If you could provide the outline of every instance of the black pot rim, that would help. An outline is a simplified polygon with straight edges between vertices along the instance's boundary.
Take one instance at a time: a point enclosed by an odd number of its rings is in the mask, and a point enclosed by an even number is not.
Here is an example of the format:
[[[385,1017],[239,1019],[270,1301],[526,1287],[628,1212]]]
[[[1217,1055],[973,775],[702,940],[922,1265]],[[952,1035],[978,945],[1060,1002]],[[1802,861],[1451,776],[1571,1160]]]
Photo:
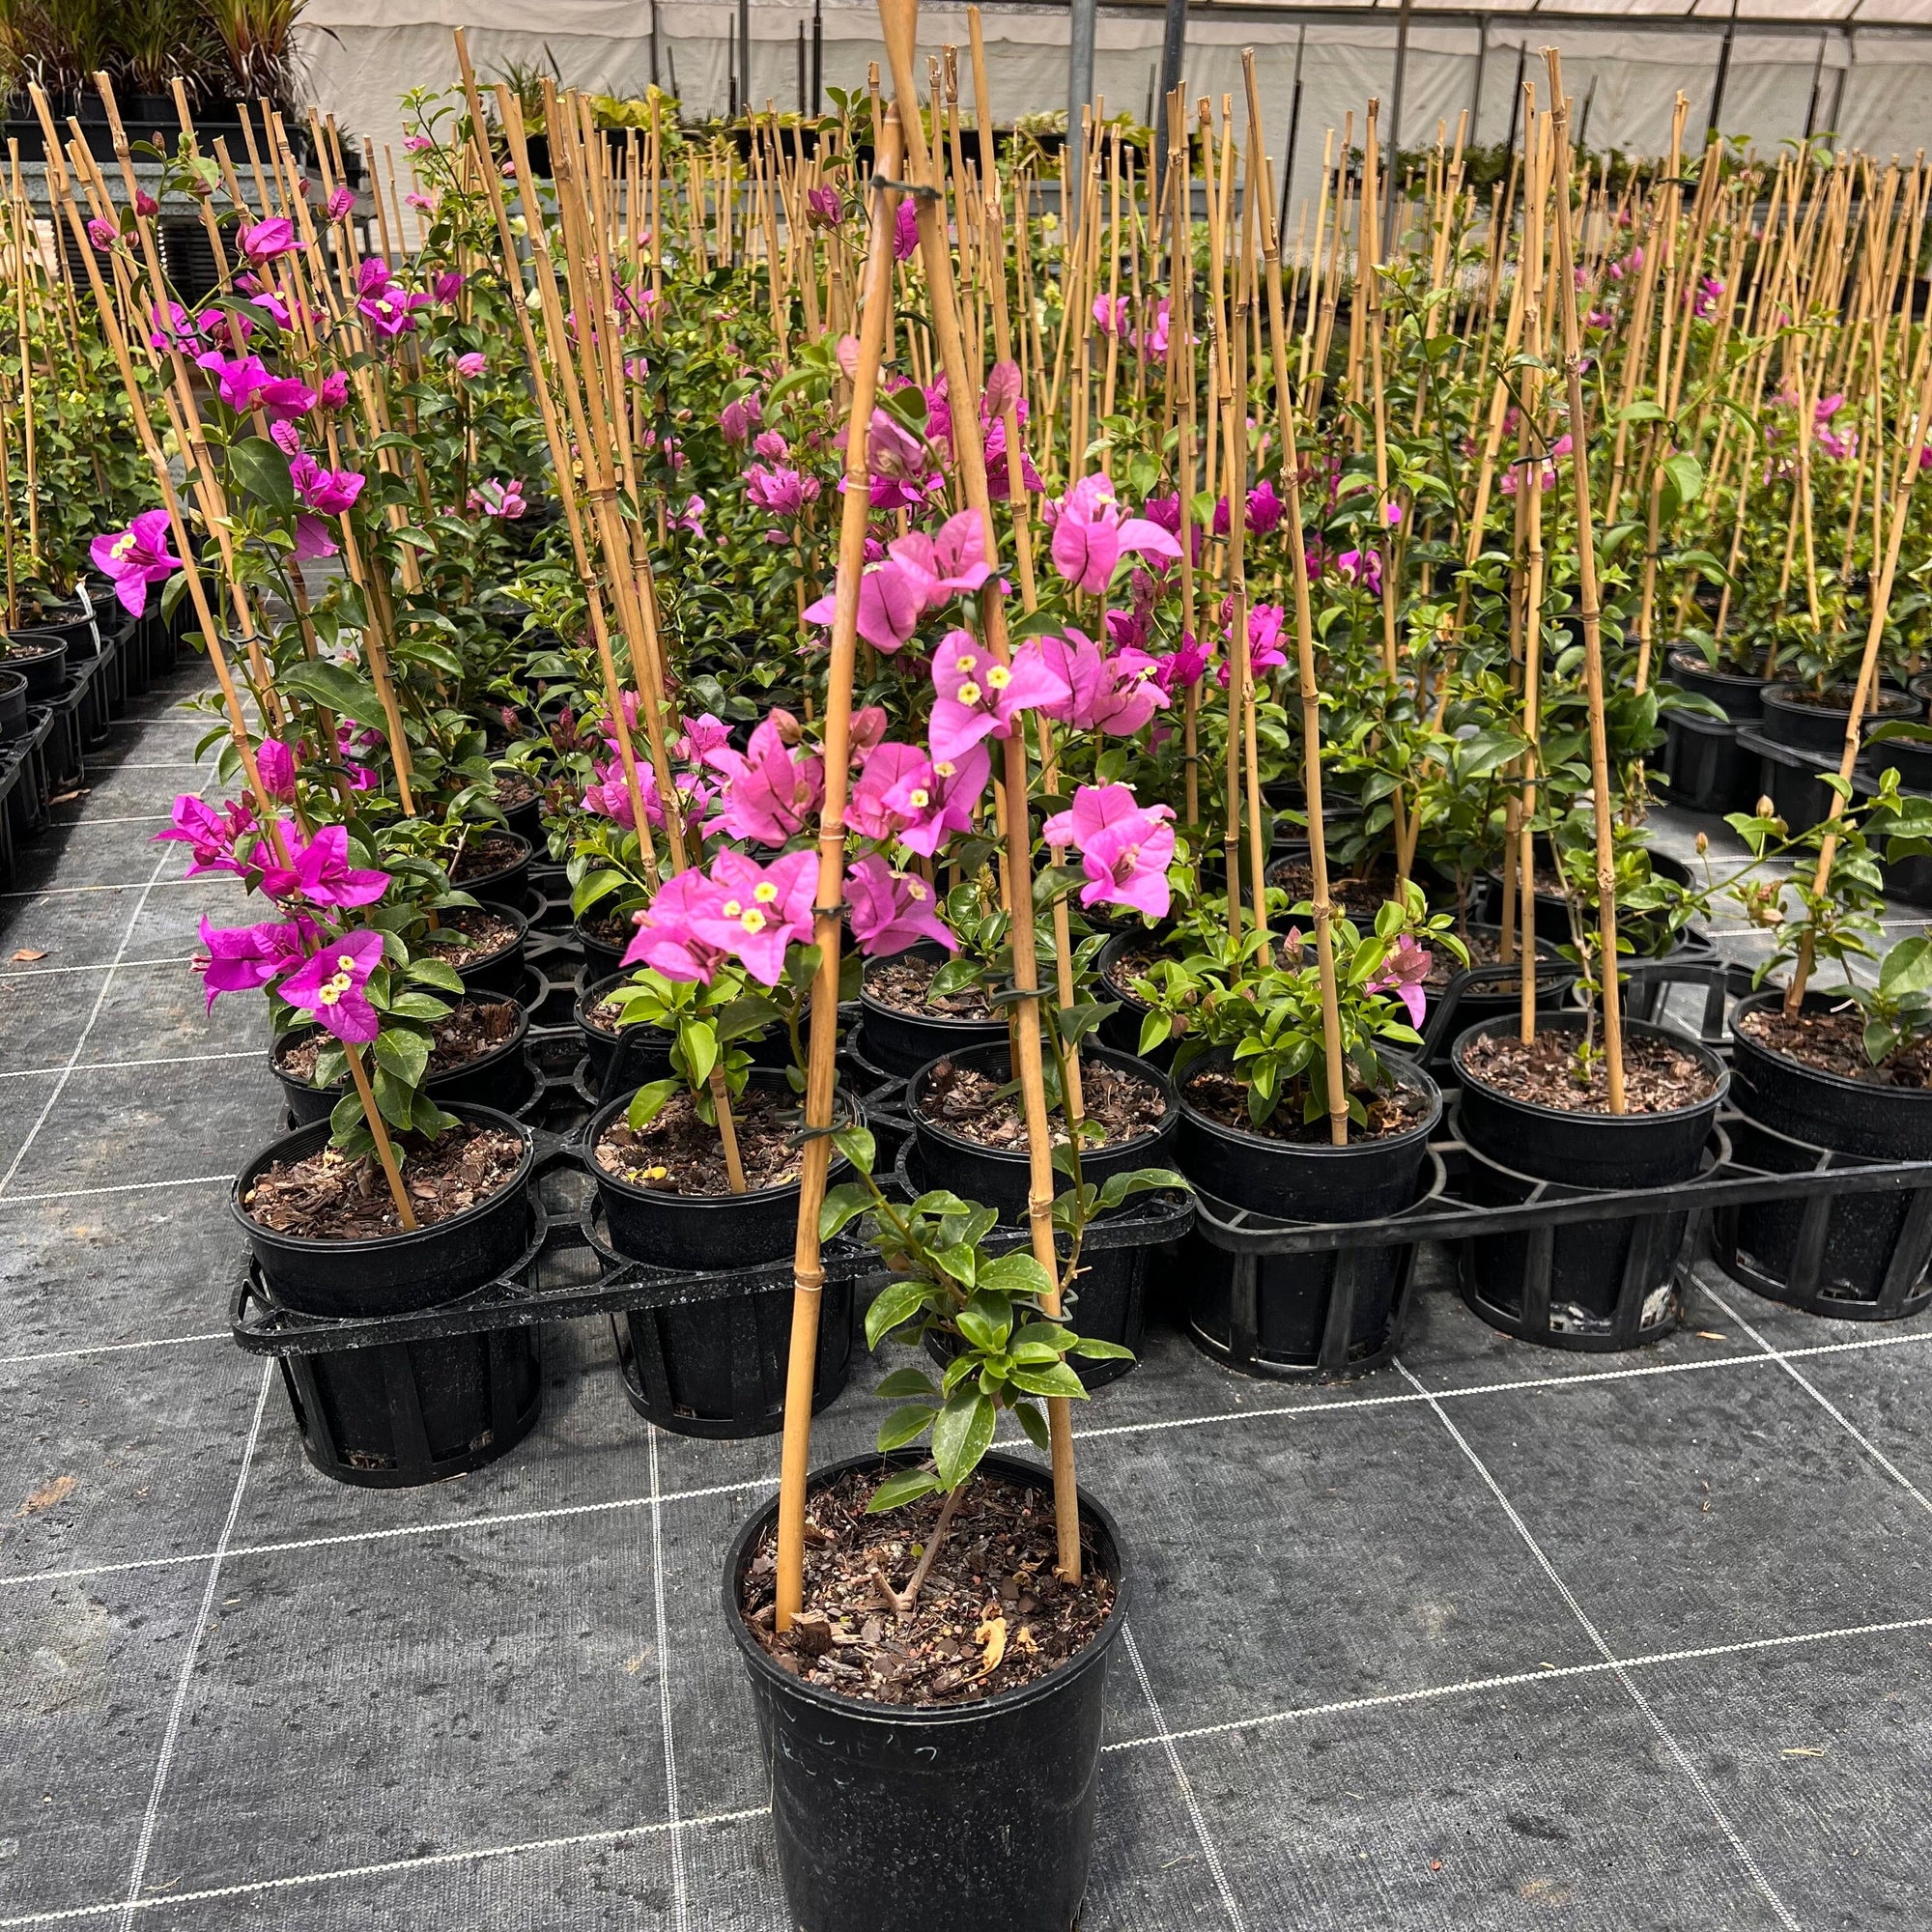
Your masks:
[[[942,1145],[979,1157],[1029,1164],[1031,1151],[988,1147],[957,1133],[923,1114],[916,1097],[926,1074],[941,1062],[964,1058],[979,1052],[1011,1051],[1005,1040],[990,1040],[965,1046],[935,1057],[913,1074],[906,1084],[906,1106],[922,1132],[930,1135]],[[1082,1058],[1114,1063],[1163,1091],[1167,1106],[1158,1122],[1120,1143],[1093,1145],[1087,1151],[1114,1156],[1154,1144],[1177,1124],[1179,1117],[1178,1100],[1172,1079],[1135,1055],[1090,1041],[1083,1043]]]
[[[298,1254],[320,1256],[351,1253],[384,1255],[440,1235],[498,1207],[505,1196],[527,1184],[536,1154],[532,1130],[506,1114],[469,1103],[458,1103],[447,1109],[466,1124],[499,1127],[517,1134],[524,1147],[523,1160],[507,1184],[457,1214],[417,1229],[376,1237],[354,1239],[325,1239],[280,1233],[251,1219],[242,1204],[243,1188],[278,1157],[289,1143],[321,1134],[327,1141],[327,1122],[311,1122],[279,1136],[243,1162],[227,1196],[230,1212],[245,1233],[256,1233]]]
[[[33,659],[45,658],[67,651],[67,640],[52,631],[29,626],[6,633],[9,642],[16,646],[22,639],[45,639],[33,650],[18,654]]]
[[[749,1518],[734,1536],[725,1555],[723,1594],[725,1620],[750,1668],[793,1697],[842,1719],[924,1729],[969,1724],[1030,1707],[1063,1688],[1072,1674],[1099,1665],[1124,1624],[1131,1585],[1126,1549],[1116,1519],[1082,1487],[1078,1492],[1078,1510],[1103,1531],[1114,1550],[1118,1571],[1113,1607],[1099,1632],[1079,1653],[1034,1682],[965,1706],[926,1707],[877,1704],[829,1691],[779,1669],[749,1632],[737,1597],[737,1579],[756,1539],[776,1517],[780,1499],[775,1493]],[[915,1450],[855,1456],[810,1471],[807,1481],[808,1494],[853,1468],[884,1463],[909,1466],[924,1458]],[[1051,1493],[1051,1468],[996,1451],[988,1451],[979,1467],[1023,1476]]]
[[[1625,1017],[1622,1022],[1623,1035],[1666,1038],[1674,1047],[1690,1052],[1717,1078],[1712,1094],[1690,1105],[1659,1112],[1619,1115],[1587,1110],[1552,1108],[1504,1093],[1468,1071],[1463,1063],[1463,1047],[1476,1037],[1520,1026],[1517,1016],[1504,1015],[1492,1020],[1478,1022],[1460,1034],[1451,1048],[1451,1061],[1458,1077],[1502,1104],[1550,1122],[1605,1123],[1620,1131],[1637,1130],[1662,1122],[1682,1122],[1694,1115],[1721,1107],[1729,1093],[1731,1070],[1708,1045],[1674,1028]],[[1581,1032],[1582,1014],[1573,1011],[1563,1011],[1539,1017],[1538,1031]]]
[[[425,1089],[437,1080],[466,1076],[492,1065],[521,1049],[526,1042],[529,1022],[528,1010],[508,994],[468,991],[461,997],[485,1005],[509,1005],[517,1013],[517,1023],[510,1037],[495,1048],[440,1074],[426,1076]],[[285,1085],[315,1094],[333,1094],[339,1098],[351,1091],[348,1080],[326,1088],[300,1081],[284,1070],[281,1062],[285,1049],[310,1032],[322,1029],[306,1027],[289,1030],[270,1045],[270,1069]]]
[[[629,1106],[638,1090],[634,1088],[597,1109],[583,1128],[582,1143],[586,1169],[599,1188],[608,1188],[623,1200],[661,1206],[670,1202],[679,1208],[739,1210],[799,1194],[803,1182],[799,1179],[739,1193],[713,1195],[668,1194],[660,1190],[641,1187],[605,1170],[596,1159],[596,1149],[607,1125]],[[841,1088],[834,1088],[834,1102],[848,1109],[848,1124],[861,1124],[861,1117],[853,1096]],[[782,1070],[753,1066],[748,1076],[753,1082],[784,1080]],[[835,1148],[828,1162],[827,1182],[850,1164]]]
[[[1005,1029],[1008,1022],[997,1014],[985,1019],[968,1018],[960,1015],[916,1012],[889,1004],[872,996],[867,982],[874,966],[882,966],[905,957],[946,957],[944,951],[935,941],[922,941],[900,952],[867,961],[861,976],[859,999],[863,1011],[875,1011],[887,1019],[936,1029],[984,1030],[995,1026]],[[967,1044],[984,1043],[970,1040]]]
[[[1902,1098],[1909,1104],[1920,1099],[1932,1102],[1932,1088],[1918,1089],[1889,1087],[1856,1080],[1818,1067],[1738,1032],[1738,1021],[1750,1011],[1761,1010],[1783,1001],[1783,990],[1771,986],[1738,1001],[1729,1022],[1734,1042],[1745,1051],[1777,1063],[1833,1093],[1868,1099],[1875,1096]],[[1806,997],[1828,999],[1840,988],[1809,988]]]
[[[1683,668],[1715,681],[1741,686],[1764,688],[1767,682],[1760,673],[1736,671],[1711,667],[1694,647],[1679,643],[1669,646],[1666,653],[1666,667]]]
[[[1794,695],[1801,688],[1788,680],[1779,680],[1763,685],[1764,703],[1806,714],[1849,718],[1851,708],[1849,702],[1842,706],[1799,700]],[[1889,710],[1910,716],[1921,702],[1914,693],[1878,686],[1869,696],[1866,707],[1861,716],[1861,724]],[[1844,688],[1833,686],[1833,691]]]
[[[590,1025],[587,1016],[590,1008],[604,997],[609,990],[626,981],[631,976],[632,969],[620,969],[616,972],[586,983],[578,994],[573,1005],[573,1018],[579,1029],[614,1042],[621,1037],[621,1031],[608,1032],[604,1029]]]
[[[1346,1157],[1369,1150],[1379,1151],[1400,1150],[1428,1137],[1439,1122],[1444,1105],[1440,1087],[1422,1065],[1398,1053],[1378,1054],[1382,1065],[1399,1080],[1421,1087],[1434,1100],[1433,1110],[1421,1124],[1395,1135],[1350,1141],[1340,1148],[1324,1142],[1291,1142],[1228,1124],[1194,1108],[1184,1094],[1183,1080],[1211,1065],[1232,1060],[1232,1048],[1215,1046],[1189,1065],[1186,1075],[1173,1083],[1178,1109],[1196,1128],[1241,1143],[1297,1155],[1307,1154],[1324,1158]]]
[[[4,662],[0,662],[0,691],[7,691],[9,684],[16,686],[22,695],[28,691],[28,682],[24,673],[5,668]]]
[[[506,877],[530,862],[534,848],[529,840],[500,825],[492,825],[478,829],[485,838],[505,838],[513,840],[522,848],[520,855],[514,860],[486,872],[476,873],[459,882],[452,878],[451,884],[458,890],[469,892],[480,885],[487,885]]]
[[[590,912],[574,918],[572,923],[573,929],[580,941],[587,940],[599,946],[608,947],[611,946],[612,942],[602,939],[595,934],[587,931],[584,923],[586,918],[593,916]],[[628,940],[617,948],[620,953],[628,948]]]
[[[427,950],[460,974],[479,971],[505,958],[527,940],[529,924],[527,917],[514,908],[505,905],[485,904],[472,908],[452,908],[449,912],[459,917],[472,909],[513,922],[517,927],[515,936],[493,952],[471,959],[460,966],[432,948],[418,947],[418,951]]]

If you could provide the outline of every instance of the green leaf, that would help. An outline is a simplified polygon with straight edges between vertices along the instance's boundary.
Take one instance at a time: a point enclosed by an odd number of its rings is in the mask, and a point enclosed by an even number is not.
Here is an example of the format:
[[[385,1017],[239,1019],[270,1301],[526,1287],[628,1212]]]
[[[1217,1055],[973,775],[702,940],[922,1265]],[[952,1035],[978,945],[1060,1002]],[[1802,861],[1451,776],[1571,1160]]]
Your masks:
[[[867,1350],[875,1350],[884,1337],[904,1324],[923,1308],[929,1285],[915,1279],[899,1277],[883,1288],[867,1309],[866,1321]]]
[[[942,1485],[931,1472],[923,1467],[898,1472],[883,1481],[873,1492],[867,1505],[867,1514],[882,1513],[918,1500],[940,1490]]]
[[[465,988],[459,972],[444,960],[432,957],[420,957],[412,961],[407,974],[412,980],[460,996]]]
[[[1126,1347],[1095,1338],[1082,1337],[1074,1344],[1070,1352],[1087,1359],[1135,1360],[1134,1351]]]
[[[1051,1365],[1015,1367],[1010,1377],[1011,1383],[1031,1394],[1046,1398],[1084,1399],[1087,1392],[1076,1374],[1062,1361]]]
[[[849,1224],[868,1210],[872,1204],[870,1193],[860,1183],[849,1183],[829,1190],[821,1202],[818,1220],[818,1236],[821,1242],[832,1239]]]
[[[719,1061],[719,1044],[716,1032],[712,1026],[704,1022],[687,1021],[679,1025],[678,1041],[689,1078],[694,1088],[704,1085]]]
[[[942,1410],[932,1402],[908,1404],[896,1409],[879,1426],[875,1446],[881,1453],[893,1451],[920,1438]]]
[[[1011,1326],[1010,1312],[999,1295],[980,1292],[976,1293],[955,1318],[960,1332],[974,1348],[987,1353],[996,1353],[1005,1348]],[[982,1270],[980,1287],[985,1287]]]
[[[375,1042],[374,1057],[379,1066],[385,1068],[407,1087],[415,1088],[421,1084],[430,1057],[430,1041],[424,1035],[406,1029],[384,1029]]]
[[[289,460],[277,446],[261,437],[249,437],[232,445],[227,453],[231,476],[248,495],[285,515],[294,514],[296,499]]]
[[[630,883],[622,873],[607,868],[588,872],[573,889],[571,900],[573,916],[579,919],[591,906],[611,894],[622,890]]]
[[[836,1129],[832,1137],[835,1146],[859,1172],[868,1175],[872,1174],[876,1155],[876,1142],[870,1131],[862,1126],[853,1125]]]
[[[654,1120],[670,1099],[683,1090],[682,1082],[668,1078],[642,1086],[633,1097],[627,1115],[627,1122],[634,1130],[640,1129]]]
[[[395,996],[388,1009],[395,1017],[432,1022],[447,1016],[450,1010],[446,1003],[425,993],[407,990]]]
[[[925,1372],[916,1367],[906,1367],[894,1372],[882,1380],[873,1390],[874,1396],[882,1400],[900,1401],[920,1397],[936,1399],[938,1395],[937,1385]]]
[[[978,1286],[1009,1295],[1030,1295],[1037,1297],[1051,1294],[1056,1285],[1054,1279],[1031,1253],[1016,1251],[988,1261],[980,1265],[977,1279]]]
[[[932,1424],[932,1446],[941,1486],[949,1490],[957,1488],[978,1464],[992,1442],[997,1417],[994,1404],[975,1386],[964,1386],[951,1397]]]
[[[304,698],[375,730],[386,731],[386,719],[373,685],[345,667],[321,660],[304,660],[276,673],[276,682],[283,691]]]
[[[1045,1418],[1033,1403],[1014,1403],[1011,1412],[1035,1446],[1044,1452],[1050,1451],[1050,1435]]]

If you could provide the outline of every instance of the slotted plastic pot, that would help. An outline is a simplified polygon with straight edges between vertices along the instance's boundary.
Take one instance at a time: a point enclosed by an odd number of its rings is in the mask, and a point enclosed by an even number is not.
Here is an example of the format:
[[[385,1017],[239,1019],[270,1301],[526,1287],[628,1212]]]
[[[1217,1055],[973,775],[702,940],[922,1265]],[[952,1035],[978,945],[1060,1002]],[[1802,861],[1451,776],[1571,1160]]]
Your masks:
[[[1082,1907],[1092,1855],[1106,1670],[1128,1609],[1130,1572],[1119,1526],[1103,1508],[1083,1492],[1080,1514],[1094,1531],[1098,1563],[1116,1586],[1111,1613],[1085,1650],[1037,1682],[975,1704],[929,1708],[870,1704],[821,1690],[780,1669],[747,1629],[740,1607],[743,1578],[778,1513],[775,1497],[735,1537],[724,1566],[724,1612],[751,1679],[760,1742],[772,1781],[772,1822],[790,1925],[802,1932],[1070,1932]],[[1051,1478],[1037,1465],[992,1452],[980,1466],[1037,1486],[1046,1507]],[[813,1473],[814,1492],[855,1466],[888,1471],[916,1458],[857,1458]]]

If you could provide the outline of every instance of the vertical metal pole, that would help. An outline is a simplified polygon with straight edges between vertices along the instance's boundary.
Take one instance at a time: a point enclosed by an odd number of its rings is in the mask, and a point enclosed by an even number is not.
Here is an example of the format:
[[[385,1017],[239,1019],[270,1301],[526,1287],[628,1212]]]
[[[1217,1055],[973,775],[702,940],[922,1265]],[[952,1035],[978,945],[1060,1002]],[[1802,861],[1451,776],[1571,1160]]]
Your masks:
[[[653,88],[660,86],[660,28],[658,0],[651,0],[650,20],[650,77]]]
[[[1071,27],[1069,49],[1068,123],[1066,135],[1070,207],[1064,213],[1069,236],[1078,230],[1086,158],[1081,144],[1082,111],[1093,102],[1097,0],[1070,0]]]
[[[1288,221],[1291,186],[1293,179],[1303,96],[1303,58],[1305,50],[1306,23],[1299,26],[1290,125],[1283,164],[1283,180],[1280,207],[1277,222],[1277,238],[1285,232]]]
[[[742,107],[749,114],[753,99],[750,45],[750,0],[739,0],[740,91]]]
[[[1469,145],[1472,149],[1480,144],[1482,91],[1486,71],[1488,15],[1484,14],[1479,21],[1479,48],[1473,87],[1470,114]]]
[[[1821,32],[1817,55],[1815,62],[1804,130],[1804,140],[1807,150],[1816,129],[1816,117],[1821,90],[1823,67],[1828,43],[1828,36]]]
[[[1401,174],[1400,146],[1409,28],[1413,0],[1402,0],[1398,22],[1396,51],[1387,144],[1388,164],[1385,177],[1381,230],[1386,244],[1392,246],[1396,239],[1393,211]]]
[[[801,19],[797,24],[797,82],[800,115],[804,117],[812,111],[808,99],[808,59],[806,27]]]
[[[1160,118],[1150,117],[1150,125],[1157,129],[1152,146],[1156,164],[1155,206],[1164,187],[1167,152],[1164,138],[1166,103],[1180,84],[1185,52],[1188,0],[1166,0],[1158,98],[1160,108]]]
[[[1523,79],[1526,60],[1526,39],[1520,43],[1516,74],[1511,96],[1511,115],[1505,152],[1512,152],[1516,149],[1520,128]]]
[[[811,101],[810,112],[815,115],[820,112],[823,99],[822,76],[823,25],[822,11],[822,0],[814,0],[811,42]]]
[[[1705,134],[1705,146],[1719,136],[1722,102],[1726,88],[1739,9],[1739,0],[1731,0],[1731,10],[1721,45]]]
[[[1846,77],[1850,68],[1856,57],[1856,46],[1854,31],[1849,25],[1843,29],[1845,43],[1846,64],[1838,69],[1834,92],[1830,129],[1833,136],[1834,153],[1842,131],[1842,107]]]

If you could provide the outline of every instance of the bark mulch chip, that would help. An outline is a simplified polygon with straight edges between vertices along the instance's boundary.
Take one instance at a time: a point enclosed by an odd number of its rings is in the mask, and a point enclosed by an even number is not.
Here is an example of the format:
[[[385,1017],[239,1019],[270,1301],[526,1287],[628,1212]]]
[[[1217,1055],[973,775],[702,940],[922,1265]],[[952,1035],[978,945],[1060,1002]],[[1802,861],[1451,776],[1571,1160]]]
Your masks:
[[[752,1558],[741,1590],[741,1609],[753,1634],[778,1667],[823,1690],[870,1703],[924,1707],[971,1704],[1032,1683],[1073,1658],[1094,1640],[1113,1609],[1115,1586],[1097,1568],[1094,1527],[1083,1521],[1083,1580],[1069,1589],[1056,1575],[1057,1545],[1051,1496],[1045,1490],[983,1468],[968,1480],[909,1615],[901,1614],[881,1584],[901,1598],[939,1522],[945,1500],[936,1495],[876,1516],[866,1515],[866,1502],[888,1471],[857,1467],[808,1498],[803,1611],[782,1637],[774,1634],[776,1535],[770,1532]]]
[[[632,1129],[621,1113],[601,1133],[594,1151],[597,1165],[605,1172],[639,1187],[690,1196],[719,1196],[730,1193],[728,1172],[718,1128],[699,1120],[691,1094],[678,1093],[642,1129]],[[798,1180],[801,1161],[797,1108],[790,1098],[752,1086],[731,1103],[739,1152],[748,1190],[773,1187]]]
[[[1020,1095],[990,1075],[946,1059],[934,1066],[924,1082],[918,1108],[923,1118],[979,1145],[998,1150],[1026,1151],[1029,1146]],[[1157,1082],[1101,1062],[1082,1061],[1081,1081],[1085,1122],[1102,1129],[1094,1144],[1111,1146],[1156,1128],[1167,1111],[1168,1099]],[[1065,1141],[1065,1118],[1057,1112],[1051,1122],[1055,1144]]]
[[[934,1001],[929,994],[930,982],[942,962],[902,956],[867,970],[864,980],[865,991],[880,1005],[917,1016],[971,1020],[990,1020],[999,1016],[977,985]]]
[[[454,1003],[448,1015],[432,1026],[433,1044],[425,1077],[451,1072],[498,1048],[513,1036],[520,1009],[512,1000],[497,998],[466,998]],[[317,1062],[325,1046],[334,1043],[316,1028],[283,1051],[278,1062],[280,1071],[297,1082],[312,1082]]]
[[[1756,1044],[1817,1070],[1872,1085],[1911,1089],[1932,1088],[1932,1038],[1909,1040],[1898,1054],[1876,1066],[1867,1059],[1862,1042],[1864,1021],[1856,1009],[1833,1012],[1804,1012],[1789,1017],[1776,1009],[1753,1010],[1740,1021],[1739,1030]]]
[[[1564,1111],[1605,1114],[1609,1112],[1607,1065],[1601,1050],[1592,1056],[1588,1083],[1580,1077],[1577,1053],[1578,1035],[1571,1029],[1543,1030],[1527,1045],[1515,1035],[1486,1035],[1471,1042],[1462,1057],[1465,1073],[1509,1098]],[[1710,1098],[1717,1080],[1698,1057],[1652,1035],[1627,1035],[1623,1042],[1626,1110],[1632,1114],[1657,1114],[1693,1107]]]
[[[374,1154],[347,1158],[327,1146],[295,1162],[277,1161],[256,1179],[242,1202],[250,1218],[274,1232],[308,1239],[352,1241],[390,1236],[404,1232],[385,1176]],[[452,1128],[432,1144],[412,1136],[397,1136],[394,1144],[403,1161],[403,1179],[419,1226],[427,1227],[455,1216],[497,1192],[509,1182],[523,1162],[525,1148],[520,1136],[500,1128],[464,1125]]]
[[[467,881],[484,878],[508,868],[527,856],[521,842],[505,834],[486,834],[469,838],[448,872],[452,883],[460,885]]]
[[[511,945],[518,936],[517,924],[490,907],[458,908],[440,915],[440,924],[418,941],[416,950],[443,955],[457,967],[490,958]]]
[[[1190,1105],[1218,1124],[1242,1132],[1293,1144],[1331,1145],[1327,1115],[1304,1122],[1298,1102],[1291,1098],[1280,1103],[1264,1122],[1255,1123],[1248,1115],[1248,1088],[1224,1069],[1209,1067],[1188,1079],[1183,1092]],[[1383,1094],[1356,1093],[1369,1114],[1367,1128],[1352,1121],[1349,1130],[1350,1140],[1381,1138],[1401,1134],[1422,1123],[1430,1109],[1424,1094],[1399,1084]]]

